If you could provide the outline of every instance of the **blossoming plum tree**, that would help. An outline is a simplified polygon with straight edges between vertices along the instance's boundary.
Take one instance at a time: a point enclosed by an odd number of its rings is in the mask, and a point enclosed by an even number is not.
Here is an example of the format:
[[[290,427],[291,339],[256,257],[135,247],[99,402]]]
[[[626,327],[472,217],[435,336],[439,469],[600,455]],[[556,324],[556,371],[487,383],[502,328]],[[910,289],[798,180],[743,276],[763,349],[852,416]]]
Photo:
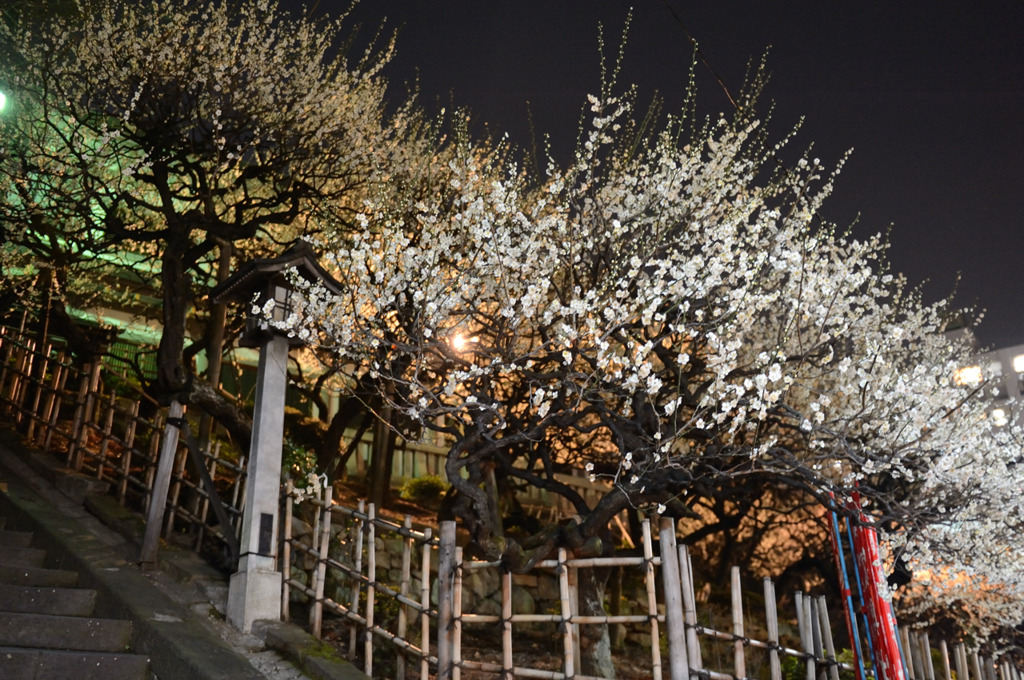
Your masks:
[[[14,104],[1,120],[0,189],[4,196],[0,217],[5,252],[28,253],[28,262],[61,270],[60,296],[70,296],[82,280],[102,283],[92,287],[107,296],[114,287],[128,287],[128,294],[157,291],[161,305],[110,305],[148,315],[163,329],[158,352],[158,377],[151,391],[157,398],[197,402],[212,410],[226,411],[216,391],[194,377],[190,358],[211,344],[201,339],[216,325],[207,323],[205,292],[217,276],[219,258],[230,268],[232,250],[240,261],[268,253],[316,228],[317,215],[326,209],[342,219],[365,186],[379,180],[388,162],[403,163],[404,153],[418,153],[419,116],[409,100],[395,104],[385,114],[385,83],[379,73],[391,53],[390,41],[379,42],[353,63],[337,51],[340,23],[286,15],[273,0],[239,3],[197,0],[140,3],[82,1],[71,16],[54,15],[38,26],[26,10],[0,25],[5,50],[0,57],[0,76]],[[94,263],[105,263],[103,272],[93,272]]]
[[[448,167],[435,170],[435,191],[406,201],[400,182],[381,188],[360,207],[356,233],[327,235],[320,243],[343,274],[344,292],[334,297],[314,287],[283,328],[319,345],[330,361],[365,372],[398,411],[423,428],[448,437],[449,510],[462,520],[481,554],[525,571],[558,546],[598,551],[610,518],[630,506],[682,517],[689,502],[734,479],[787,484],[831,505],[856,493],[895,548],[924,564],[968,564],[982,545],[1009,552],[1022,519],[1019,432],[986,419],[984,387],[958,384],[952,376],[971,348],[942,332],[953,311],[946,302],[926,306],[902,278],[887,272],[881,240],[853,241],[814,221],[833,180],[818,160],[806,156],[787,169],[751,114],[751,92],[735,116],[694,128],[691,115],[672,119],[657,133],[646,133],[634,119],[633,97],[605,94],[590,100],[593,118],[573,163],[562,171],[552,166],[538,187],[501,154],[464,142]],[[530,485],[565,497],[576,509],[576,518],[524,536],[504,532],[500,506],[506,485]],[[613,483],[593,505],[554,474],[571,463]]]

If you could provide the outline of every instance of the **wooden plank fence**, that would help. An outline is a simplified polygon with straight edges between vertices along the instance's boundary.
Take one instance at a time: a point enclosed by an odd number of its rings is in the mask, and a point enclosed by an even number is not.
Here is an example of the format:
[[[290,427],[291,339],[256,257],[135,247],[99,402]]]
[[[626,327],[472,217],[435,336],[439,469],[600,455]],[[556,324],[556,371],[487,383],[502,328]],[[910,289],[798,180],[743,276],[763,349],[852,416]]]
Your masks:
[[[675,544],[674,523],[662,519],[658,526],[660,554],[656,554],[650,522],[645,520],[639,556],[577,559],[563,550],[525,577],[506,573],[499,564],[465,560],[452,524],[442,523],[439,537],[429,528],[415,530],[409,517],[401,524],[379,517],[373,507],[343,508],[332,501],[330,490],[296,505],[290,487],[285,497],[281,556],[284,581],[282,604],[286,619],[298,601],[308,608],[307,628],[317,636],[338,620],[346,623],[349,656],[361,655],[366,673],[372,675],[375,658],[394,659],[394,677],[443,678],[484,677],[588,680],[581,672],[581,626],[625,626],[634,639],[646,640],[646,670],[652,678],[704,678],[720,680],[760,677],[781,680],[787,658],[804,665],[807,680],[837,680],[851,668],[839,662],[825,599],[797,593],[793,600],[798,634],[792,647],[783,642],[773,582],[764,579],[763,641],[750,636],[752,613],[744,608],[739,569],[731,570],[729,617],[725,631],[701,621],[687,547]],[[59,342],[40,346],[20,329],[0,327],[0,410],[41,450],[59,455],[74,472],[106,483],[119,502],[144,514],[149,506],[166,416],[100,363],[75,367]],[[1007,661],[998,662],[961,642],[933,647],[926,631],[901,630],[901,639],[909,680],[1023,680],[1019,669]],[[210,516],[210,499],[187,466],[185,449],[179,448],[172,471],[163,533],[189,537],[194,548],[224,550],[225,530]],[[579,570],[611,567],[634,574],[643,583],[635,611],[621,612],[616,604],[606,616],[581,616],[577,603]],[[245,458],[230,455],[215,443],[201,455],[227,506],[232,532],[237,538],[245,485]],[[546,627],[548,639],[559,639],[556,669],[526,666],[515,640],[538,627]],[[541,612],[516,605],[516,593],[545,581],[551,586],[553,606]],[[443,470],[436,447],[407,446],[407,472]],[[499,630],[494,650],[469,649],[472,631]],[[586,494],[600,492],[588,479],[569,475]],[[488,579],[495,584],[493,596],[483,597],[478,584]],[[730,648],[731,663],[723,663],[722,644]]]

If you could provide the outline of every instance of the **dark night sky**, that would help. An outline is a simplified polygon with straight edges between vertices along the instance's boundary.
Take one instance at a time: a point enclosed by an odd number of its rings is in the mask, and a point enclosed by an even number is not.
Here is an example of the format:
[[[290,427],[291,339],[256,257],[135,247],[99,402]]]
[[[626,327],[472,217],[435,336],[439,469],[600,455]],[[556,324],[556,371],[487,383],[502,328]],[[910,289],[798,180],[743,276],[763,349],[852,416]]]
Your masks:
[[[776,104],[772,131],[781,136],[804,115],[806,119],[796,147],[815,143],[815,154],[830,164],[852,147],[853,153],[823,214],[844,227],[860,216],[853,233],[861,236],[891,229],[891,262],[914,282],[927,280],[926,297],[933,299],[951,292],[960,273],[957,301],[989,310],[978,332],[984,345],[1003,346],[1024,343],[1024,295],[1020,294],[1024,232],[1024,0],[851,2],[737,0],[667,1],[732,92],[739,90],[749,58],[758,59],[770,46],[768,98]],[[582,103],[599,86],[598,23],[605,25],[606,49],[612,57],[629,7],[634,7],[622,83],[637,83],[644,103],[657,90],[672,108],[682,100],[692,53],[687,34],[662,0],[363,0],[352,15],[370,28],[386,16],[390,25],[400,28],[398,54],[387,74],[397,86],[418,74],[423,100],[466,106],[493,131],[508,131],[515,142],[527,143],[527,100],[538,132],[550,132],[556,154],[570,152]],[[700,65],[699,99],[707,111],[727,111],[728,103],[706,68]],[[315,12],[332,12],[348,6],[348,0],[321,0]]]

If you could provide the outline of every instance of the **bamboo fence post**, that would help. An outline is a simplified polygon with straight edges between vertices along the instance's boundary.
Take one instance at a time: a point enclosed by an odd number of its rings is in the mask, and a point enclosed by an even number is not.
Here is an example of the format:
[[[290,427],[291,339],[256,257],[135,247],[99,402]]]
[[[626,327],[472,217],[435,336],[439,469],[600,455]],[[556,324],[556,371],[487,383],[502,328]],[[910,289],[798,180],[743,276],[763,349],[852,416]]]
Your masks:
[[[689,680],[689,665],[686,650],[686,632],[683,611],[682,590],[676,534],[676,522],[673,518],[661,517],[659,526],[660,548],[662,559],[662,580],[663,584],[670,676],[671,680]]]
[[[501,574],[502,602],[502,669],[501,680],[514,680],[512,621],[513,612],[512,603],[512,575],[510,571],[503,570]]]
[[[80,471],[81,462],[77,452],[82,443],[82,432],[85,426],[85,407],[90,381],[90,374],[83,372],[80,381],[76,401],[76,406],[69,441],[66,465],[76,471]]]
[[[58,361],[57,373],[59,378],[54,388],[53,398],[47,413],[47,424],[46,434],[42,441],[42,450],[45,452],[49,451],[54,431],[57,429],[57,425],[63,400],[63,395],[66,385],[67,378],[70,372],[70,368],[63,363],[67,360],[66,354],[62,352]]]
[[[66,372],[64,365],[65,355],[62,350],[55,359],[47,394],[40,417],[40,431],[35,441],[43,451],[48,450],[50,435],[54,422],[55,405],[59,402],[60,393],[63,389],[62,380]]]
[[[455,566],[452,599],[452,680],[460,680],[461,674],[461,662],[462,608],[463,584],[463,548],[455,546]]]
[[[162,438],[159,433],[163,430],[163,419],[159,413],[152,423],[150,435],[150,442],[147,460],[145,466],[145,475],[143,481],[143,495],[144,505],[148,514],[151,505],[156,473],[159,466],[159,452],[162,442]]]
[[[50,404],[53,398],[60,367],[57,355],[53,355],[53,345],[47,345],[43,361],[45,368],[39,376],[37,393],[34,399],[33,412],[26,435],[26,439],[35,442],[42,439],[48,422]]]
[[[113,420],[115,412],[116,396],[113,392],[109,395],[102,430],[102,435],[99,453],[97,458],[96,467],[96,478],[100,480],[104,478],[104,469],[106,465],[108,451],[113,429]]]
[[[167,514],[164,532],[164,536],[168,536],[173,532],[174,523],[179,511],[179,497],[184,475],[184,471],[187,460],[187,448],[178,448],[175,454],[173,470],[170,479],[171,484],[169,492],[169,500],[168,505],[171,511]]]
[[[40,407],[43,401],[44,392],[51,393],[54,376],[50,367],[53,362],[51,355],[53,351],[52,343],[45,343],[40,356],[42,363],[33,400],[26,434],[26,438],[31,441],[35,439],[36,427],[46,422]],[[51,373],[51,384],[47,386],[46,379],[47,373]]]
[[[0,387],[4,387],[4,391],[1,395],[8,404],[8,413],[14,416],[15,405],[14,398],[17,391],[18,371],[21,360],[21,356],[22,348],[17,344],[12,344],[10,348],[3,366],[3,373],[4,383],[0,383]],[[7,382],[8,375],[10,380]]]
[[[963,643],[962,642],[954,645],[954,651],[957,676],[957,680],[969,680],[967,669],[967,659]]]
[[[936,676],[931,652],[930,639],[927,631],[921,631],[919,635],[919,640],[924,667],[925,675],[925,680],[936,680]]]
[[[899,639],[902,646],[902,653],[908,673],[908,677],[912,680],[922,680],[919,655],[911,641],[911,637],[909,629],[905,628],[898,629]]]
[[[286,481],[284,499],[284,516],[281,530],[282,536],[281,540],[282,580],[283,584],[281,596],[281,619],[286,622],[290,621],[291,555],[292,548],[291,544],[294,507],[293,506],[293,497],[294,485],[290,477]]]
[[[645,574],[645,583],[648,605],[648,612],[652,643],[652,679],[661,680],[662,676],[662,665],[659,640],[659,625],[657,616],[658,612],[656,594],[655,570],[651,529],[649,518],[644,518],[642,525],[643,547]]]
[[[25,351],[23,346],[16,345],[12,347],[11,356],[14,356],[13,367],[10,372],[10,381],[5,399],[9,402],[13,413],[16,409],[16,398],[21,368],[23,364]]]
[[[367,539],[367,577],[366,610],[365,618],[366,626],[364,633],[364,659],[365,673],[372,678],[373,642],[373,636],[375,605],[376,583],[375,579],[376,575],[375,504],[371,502],[368,506],[368,519],[366,523]]]
[[[985,680],[995,680],[994,673],[994,668],[992,659],[990,657],[980,656],[983,676],[985,677]]]
[[[409,597],[411,574],[411,552],[413,544],[413,540],[410,534],[412,526],[411,516],[404,515],[403,526],[406,535],[404,536],[401,569],[401,578],[399,592],[403,598]],[[404,640],[407,633],[408,606],[404,601],[400,601],[399,606],[397,625],[396,629],[398,638]],[[397,653],[396,680],[405,680],[406,654],[404,648],[400,648]]]
[[[362,516],[365,510],[365,501],[360,500],[358,504],[358,515],[352,529],[353,539],[352,543],[354,552],[352,559],[356,576],[353,580],[351,604],[351,609],[358,618],[360,608],[359,603],[361,590],[360,579],[362,572],[363,526]],[[358,635],[355,625],[350,628],[349,651],[349,657],[355,659]]]
[[[738,566],[732,566],[731,571],[731,596],[732,632],[735,637],[734,644],[734,673],[736,678],[746,678],[745,649],[740,570]]]
[[[24,416],[24,402],[28,389],[34,356],[35,344],[33,340],[26,340],[25,346],[22,350],[20,359],[16,369],[16,381],[12,383],[12,400],[15,413],[15,422],[20,424]]]
[[[807,619],[812,645],[815,668],[815,674],[824,677],[823,662],[824,658],[823,639],[818,614],[818,608],[816,600],[808,594],[804,598],[805,612]]]
[[[582,657],[581,648],[581,641],[579,624],[576,620],[579,615],[579,607],[578,568],[574,566],[567,566],[567,574],[569,590],[569,599],[570,615],[572,622],[567,625],[571,628],[571,632],[573,643],[573,650],[574,668],[579,672],[581,668],[581,661]]]
[[[33,374],[38,359],[43,356],[42,351],[33,339],[29,345],[23,379],[21,382],[20,391],[18,398],[18,423],[22,422],[26,417],[31,425],[33,415],[32,410],[35,406],[26,406],[30,392],[31,390],[36,396],[40,393],[38,389],[32,390],[34,381]]]
[[[781,667],[779,656],[779,633],[776,596],[773,582],[767,576],[764,580],[764,594],[766,613],[766,626],[768,635],[770,676],[771,680],[782,680]]]
[[[692,669],[699,671],[703,669],[702,656],[698,637],[694,582],[692,564],[687,546],[679,544],[678,548],[680,571],[682,582],[682,593],[684,604],[684,617],[687,634],[687,644],[688,660]]]
[[[797,612],[799,633],[801,642],[802,650],[807,655],[806,662],[806,680],[815,680],[815,663],[813,647],[813,637],[810,628],[811,624],[810,607],[810,599],[804,597],[803,593],[798,591],[795,595],[795,603]]]
[[[828,616],[827,604],[824,596],[818,596],[818,611],[820,628],[829,664],[829,671],[831,680],[840,680],[838,663],[831,628],[830,620]]]
[[[454,521],[445,521],[440,524],[438,587],[437,657],[438,661],[437,680],[452,680],[453,642],[453,623],[452,600],[456,567],[455,560],[456,526]]]
[[[326,576],[327,564],[330,542],[332,488],[329,484],[323,490],[320,526],[320,539],[317,548],[317,563],[314,582],[314,598],[313,605],[310,611],[310,632],[318,639],[322,639],[322,626],[323,604]]]
[[[574,644],[572,637],[570,598],[568,578],[567,558],[565,548],[558,548],[558,574],[563,634],[563,673],[566,680],[571,680],[575,677],[574,658],[573,650]]]
[[[420,677],[424,679],[429,677],[430,637],[430,618],[429,614],[430,606],[431,542],[432,532],[431,528],[425,528],[421,562],[421,596],[420,601],[422,609],[420,613],[421,623],[421,638],[422,656],[420,662]]]
[[[940,640],[940,651],[943,664],[943,670],[944,676],[943,680],[952,680],[952,677],[950,663],[948,647],[945,640]]]
[[[123,438],[123,444],[120,463],[118,471],[118,496],[119,504],[123,506],[125,497],[127,493],[128,481],[131,471],[131,462],[134,446],[139,407],[139,401],[132,401],[129,407]]]
[[[84,455],[87,448],[89,427],[91,427],[94,414],[95,402],[98,395],[100,379],[100,374],[102,366],[101,361],[97,360],[90,367],[87,385],[84,395],[84,400],[77,447],[75,449],[75,456],[71,467],[76,471],[81,471],[84,461]]]
[[[14,346],[12,354],[14,358],[13,362],[13,366],[10,372],[10,379],[6,399],[10,406],[10,413],[16,423],[20,421],[20,416],[17,399],[20,389],[20,384],[23,379],[23,368],[26,355],[26,346],[24,344]],[[22,338],[23,343],[27,341]]]
[[[199,526],[196,539],[195,550],[199,552],[205,532],[206,522],[210,507],[210,498],[208,494],[202,494],[198,508],[198,518]],[[211,479],[215,480],[221,446],[221,442],[216,442],[210,454],[210,460],[208,470]],[[291,499],[290,495],[285,498]]]
[[[32,390],[31,400],[31,404],[25,408],[25,417],[27,418],[26,437],[29,440],[33,439],[35,431],[35,422],[41,400],[43,386],[43,382],[48,366],[48,357],[49,347],[45,344],[38,355],[41,366],[39,370],[40,377],[37,381],[32,377],[31,373],[27,376],[25,393],[23,401],[28,401],[29,391],[34,382],[36,388]],[[33,356],[33,368],[36,363],[35,358],[37,357]]]

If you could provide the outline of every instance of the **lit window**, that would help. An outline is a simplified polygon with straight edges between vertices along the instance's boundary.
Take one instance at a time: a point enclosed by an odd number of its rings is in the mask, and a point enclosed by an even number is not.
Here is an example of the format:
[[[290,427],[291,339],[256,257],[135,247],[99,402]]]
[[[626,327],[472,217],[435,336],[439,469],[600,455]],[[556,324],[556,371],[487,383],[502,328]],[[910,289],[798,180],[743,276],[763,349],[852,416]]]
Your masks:
[[[1012,360],[1012,364],[1013,370],[1017,373],[1024,373],[1024,354],[1020,354],[1015,356]]]
[[[972,386],[976,386],[980,384],[982,380],[982,372],[980,366],[969,366],[958,369],[955,374],[955,382],[960,385]]]
[[[1009,417],[1007,411],[1002,408],[996,408],[991,411],[991,416],[995,425],[1001,427],[1007,425],[1009,421]]]

